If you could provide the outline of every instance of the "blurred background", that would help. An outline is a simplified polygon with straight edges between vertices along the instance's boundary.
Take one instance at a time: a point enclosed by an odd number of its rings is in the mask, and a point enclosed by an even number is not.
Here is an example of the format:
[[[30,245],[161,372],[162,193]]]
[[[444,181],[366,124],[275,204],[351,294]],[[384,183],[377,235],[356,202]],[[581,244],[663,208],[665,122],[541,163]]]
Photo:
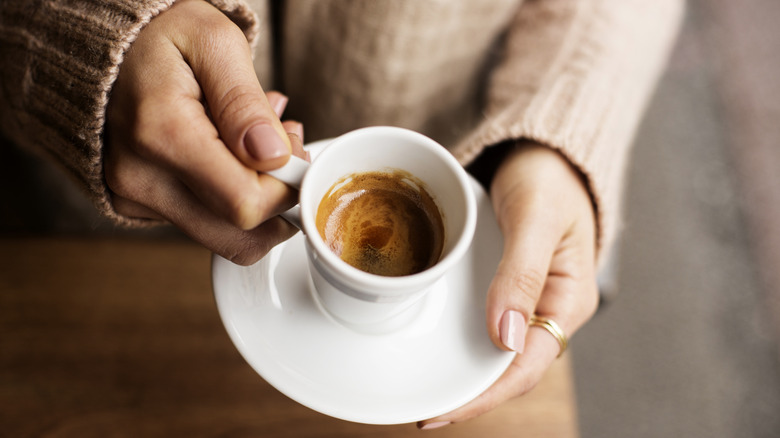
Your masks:
[[[572,348],[582,437],[780,437],[780,79],[780,2],[773,0],[689,0],[685,24],[671,60],[637,136],[626,194],[625,230],[618,249],[613,280],[618,295],[573,339]],[[133,235],[183,239],[173,230],[120,231],[96,215],[90,203],[69,189],[57,168],[12,148],[0,149],[0,236],[52,234]]]
[[[672,59],[637,136],[626,195],[626,220],[616,270],[617,298],[575,337],[572,343],[582,437],[780,437],[780,197],[780,56],[780,1],[689,0],[686,20]]]

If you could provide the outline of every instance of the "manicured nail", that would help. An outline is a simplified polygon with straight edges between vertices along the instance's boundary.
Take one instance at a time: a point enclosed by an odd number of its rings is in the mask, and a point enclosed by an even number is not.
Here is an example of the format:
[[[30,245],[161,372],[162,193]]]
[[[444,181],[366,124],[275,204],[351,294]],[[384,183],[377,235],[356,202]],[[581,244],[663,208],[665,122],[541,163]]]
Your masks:
[[[289,100],[287,96],[279,94],[272,94],[269,98],[269,103],[277,116],[277,117],[281,117],[284,111]]]
[[[259,124],[250,128],[245,135],[244,142],[247,151],[251,157],[258,161],[265,161],[274,159],[289,154],[289,149],[277,132],[271,125],[263,124]]]
[[[425,424],[420,427],[421,430],[430,430],[435,429],[449,425],[452,422],[446,421],[441,421],[437,422],[434,422]]]
[[[513,310],[506,310],[502,316],[500,324],[500,337],[503,344],[508,348],[518,353],[523,353],[527,325],[525,319],[521,313]]]
[[[298,122],[295,122],[292,127],[291,126],[290,132],[298,136],[298,138],[302,140],[303,142],[304,135],[304,131],[303,124]]]

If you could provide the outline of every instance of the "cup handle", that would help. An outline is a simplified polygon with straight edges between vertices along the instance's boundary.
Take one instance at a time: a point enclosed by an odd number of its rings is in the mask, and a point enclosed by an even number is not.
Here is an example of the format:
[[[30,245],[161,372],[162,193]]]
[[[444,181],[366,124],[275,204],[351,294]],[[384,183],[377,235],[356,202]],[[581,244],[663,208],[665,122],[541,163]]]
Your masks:
[[[263,172],[276,179],[300,191],[303,178],[309,167],[310,163],[303,159],[296,156],[292,155],[287,163],[280,168],[274,170]],[[279,215],[286,220],[299,229],[303,231],[300,210],[300,204],[295,206],[284,212]]]
[[[286,184],[298,190],[300,190],[303,178],[309,167],[310,163],[305,160],[294,155],[291,155],[289,161],[282,167],[274,170],[263,172]]]
[[[280,218],[281,217],[296,227],[303,232],[300,209],[300,205],[296,205],[286,211],[279,214]]]

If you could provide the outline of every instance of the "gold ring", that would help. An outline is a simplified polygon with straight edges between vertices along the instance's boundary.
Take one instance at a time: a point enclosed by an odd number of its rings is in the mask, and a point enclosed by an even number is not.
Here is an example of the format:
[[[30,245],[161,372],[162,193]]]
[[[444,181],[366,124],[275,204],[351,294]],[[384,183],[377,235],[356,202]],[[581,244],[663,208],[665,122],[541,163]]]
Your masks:
[[[542,317],[535,314],[530,317],[529,326],[536,326],[546,329],[556,340],[560,347],[560,351],[557,357],[560,357],[568,347],[568,341],[567,337],[559,325],[549,318]]]

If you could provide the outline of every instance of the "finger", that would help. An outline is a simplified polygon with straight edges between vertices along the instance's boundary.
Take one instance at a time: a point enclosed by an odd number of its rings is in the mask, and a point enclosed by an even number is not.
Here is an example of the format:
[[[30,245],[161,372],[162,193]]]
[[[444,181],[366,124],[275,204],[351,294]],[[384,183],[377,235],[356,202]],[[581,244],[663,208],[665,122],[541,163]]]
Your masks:
[[[272,217],[251,230],[242,230],[214,214],[182,186],[168,192],[160,201],[162,205],[174,205],[174,208],[163,208],[165,217],[189,236],[210,250],[234,263],[241,265],[250,265],[266,255],[276,245],[290,238],[299,230],[279,217]]]
[[[488,291],[487,304],[487,328],[492,341],[500,348],[523,352],[528,320],[533,313],[547,279],[551,263],[561,241],[571,223],[568,212],[571,203],[567,200],[561,200],[554,190],[548,189],[569,181],[560,178],[568,177],[568,163],[560,164],[558,154],[543,147],[525,147],[514,149],[506,156],[491,185],[491,196],[505,243],[501,261]]]
[[[575,228],[592,226],[586,220],[584,224],[576,224],[574,230],[563,241],[552,262],[545,290],[539,300],[535,311],[537,315],[551,319],[556,322],[568,338],[574,333],[594,315],[598,307],[599,295],[596,277],[593,244],[593,239],[587,237],[589,233],[579,233]]]
[[[185,38],[178,38],[174,40],[191,69],[201,87],[220,135],[224,142],[241,161],[250,168],[260,171],[275,169],[286,163],[291,152],[289,141],[276,113],[267,99],[255,73],[247,40],[240,29],[215,8],[204,2],[188,3],[188,19],[183,25]]]
[[[282,123],[285,130],[288,134],[292,134],[296,135],[299,139],[302,144],[304,137],[303,125],[300,122],[288,120],[283,122]]]
[[[281,117],[285,109],[289,99],[281,93],[275,91],[271,91],[266,94],[268,101],[277,117]]]
[[[238,161],[219,139],[218,134],[195,101],[188,100],[182,103],[173,118],[168,110],[167,104],[164,100],[154,107],[148,103],[138,117],[142,122],[139,129],[140,140],[133,149],[121,147],[122,140],[116,138],[106,160],[106,177],[119,189],[112,187],[114,192],[139,203],[154,189],[148,181],[155,181],[143,176],[143,168],[154,164],[169,171],[193,193],[211,211],[240,229],[251,230],[268,219],[293,206],[297,200],[297,193],[281,182],[267,175],[260,175],[255,171],[244,166]]]
[[[160,102],[160,110],[151,109],[149,104],[140,117],[145,120],[141,127],[157,134],[142,134],[145,144],[141,145],[143,156],[153,161],[158,160],[166,166],[211,210],[241,229],[248,230],[254,228],[280,211],[290,207],[296,202],[297,193],[279,181],[245,166],[226,148],[220,137],[195,100],[188,100],[181,103],[176,113],[166,112],[167,102]]]
[[[253,263],[261,258],[274,246],[295,234],[297,229],[282,219],[275,217],[250,230],[242,230],[214,213],[201,202],[187,187],[171,175],[165,168],[148,164],[130,154],[120,161],[110,160],[107,164],[110,171],[109,187],[117,194],[112,198],[115,207],[120,214],[127,214],[139,217],[161,218],[175,225],[194,240],[200,243],[208,249],[237,264],[246,265]],[[281,209],[273,213],[281,213]],[[126,177],[132,175],[132,180]]]
[[[561,353],[562,347],[557,339],[546,328],[535,325],[529,327],[526,335],[524,353],[517,355],[508,369],[490,388],[478,397],[460,408],[442,416],[424,421],[421,425],[464,421],[482,415],[508,400],[525,394],[538,384],[551,364]],[[598,294],[595,281],[576,281],[569,277],[550,277],[547,282],[539,301],[536,313],[552,320],[562,329],[568,339],[591,317],[595,311]]]
[[[496,274],[488,291],[487,306],[489,328],[493,330],[491,337],[501,347],[523,354],[525,335],[531,315],[536,314],[554,319],[567,334],[571,334],[592,317],[598,305],[598,290],[595,277],[595,258],[592,215],[585,214],[565,232],[557,232],[555,227],[539,219],[527,217],[522,224],[509,232],[504,253]],[[589,205],[582,207],[587,211]]]
[[[525,215],[522,220],[509,231],[505,232],[505,245],[503,255],[487,293],[487,307],[486,312],[488,333],[492,341],[500,348],[520,353],[524,351],[525,336],[528,322],[535,309],[544,287],[557,240],[553,231],[541,218]]]
[[[289,136],[291,141],[292,153],[297,156],[311,162],[310,153],[303,148],[304,134],[303,125],[296,121],[284,121],[283,125]]]
[[[417,426],[422,429],[433,429],[453,423],[462,422],[479,416],[491,410],[506,401],[524,394],[536,386],[546,371],[558,355],[558,344],[549,334],[542,330],[528,330],[525,353],[516,355],[514,360],[506,371],[491,387],[476,398],[465,405],[446,414],[418,422]]]
[[[510,366],[504,373],[489,389],[467,404],[453,411],[441,416],[418,422],[418,427],[429,429],[455,422],[461,422],[482,415],[508,400],[525,394],[538,384],[546,371],[561,352],[561,346],[556,338],[544,328],[535,325],[527,328],[524,353],[516,355]],[[564,332],[568,339],[586,321],[594,314],[598,295],[594,278],[585,275],[576,279],[570,276],[560,276],[553,273],[546,282],[535,313],[553,320]]]
[[[551,264],[550,274],[546,281],[534,313],[552,320],[561,328],[568,339],[595,313],[598,301],[598,291],[592,267],[592,252],[586,243],[593,239],[578,239],[574,237],[564,239],[562,246],[556,253]],[[527,393],[540,381],[552,362],[561,352],[561,346],[555,337],[543,327],[535,326],[527,327],[523,353],[516,355],[511,365],[499,379],[487,390],[478,397],[460,408],[444,415],[419,422],[418,427],[426,429],[439,427],[455,422],[462,422],[486,413],[507,400]],[[582,225],[584,231],[589,224],[586,220]],[[581,234],[574,231],[571,236]]]
[[[117,195],[112,195],[111,201],[115,211],[122,215],[130,218],[154,220],[161,221],[165,220],[159,213],[141,204]]]

